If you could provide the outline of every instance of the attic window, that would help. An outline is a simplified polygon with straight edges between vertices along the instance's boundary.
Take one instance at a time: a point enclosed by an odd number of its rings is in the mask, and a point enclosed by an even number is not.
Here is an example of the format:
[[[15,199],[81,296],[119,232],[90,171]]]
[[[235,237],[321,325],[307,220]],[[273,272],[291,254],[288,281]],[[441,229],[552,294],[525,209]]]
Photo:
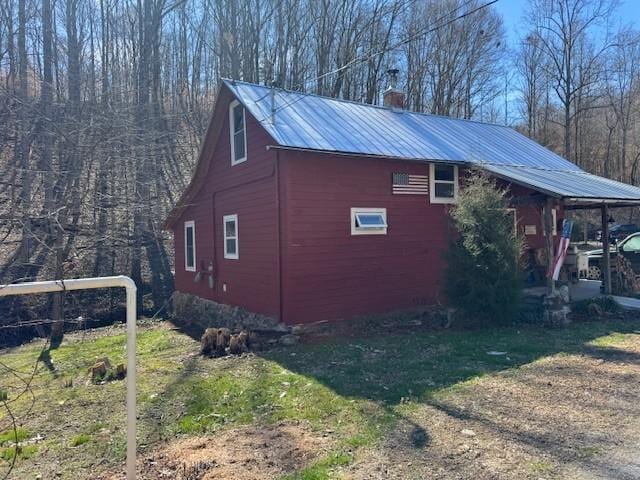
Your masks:
[[[385,208],[351,208],[351,235],[358,235],[387,234],[387,216]]]
[[[245,112],[244,107],[236,100],[230,103],[229,117],[231,154],[231,164],[235,165],[243,162],[247,159],[246,154],[246,135]]]
[[[456,203],[458,194],[458,167],[455,165],[441,164],[430,164],[430,197],[431,203],[439,204]]]

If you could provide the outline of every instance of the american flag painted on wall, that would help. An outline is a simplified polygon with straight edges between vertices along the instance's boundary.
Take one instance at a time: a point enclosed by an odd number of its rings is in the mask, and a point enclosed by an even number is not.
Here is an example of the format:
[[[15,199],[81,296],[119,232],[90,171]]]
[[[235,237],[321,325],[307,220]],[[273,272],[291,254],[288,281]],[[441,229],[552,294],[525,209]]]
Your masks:
[[[403,173],[393,173],[392,184],[392,194],[429,195],[429,180],[427,175],[419,175]]]

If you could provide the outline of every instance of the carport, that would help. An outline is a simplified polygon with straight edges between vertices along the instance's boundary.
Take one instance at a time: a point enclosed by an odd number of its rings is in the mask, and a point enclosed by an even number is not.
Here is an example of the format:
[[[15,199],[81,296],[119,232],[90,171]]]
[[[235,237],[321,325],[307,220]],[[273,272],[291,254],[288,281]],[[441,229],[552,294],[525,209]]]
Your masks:
[[[545,243],[548,267],[552,267],[554,256],[553,217],[552,212],[554,207],[560,206],[566,210],[599,210],[601,215],[603,251],[603,293],[610,295],[612,291],[610,255],[604,253],[610,252],[609,229],[609,221],[610,209],[629,207],[636,207],[640,205],[640,188],[620,182],[588,173],[576,167],[570,170],[554,170],[529,166],[497,165],[481,164],[481,167],[493,176],[531,189],[536,193],[526,196],[515,197],[512,202],[516,205],[535,204],[544,205]],[[547,278],[547,293],[552,293],[555,289],[555,280]]]

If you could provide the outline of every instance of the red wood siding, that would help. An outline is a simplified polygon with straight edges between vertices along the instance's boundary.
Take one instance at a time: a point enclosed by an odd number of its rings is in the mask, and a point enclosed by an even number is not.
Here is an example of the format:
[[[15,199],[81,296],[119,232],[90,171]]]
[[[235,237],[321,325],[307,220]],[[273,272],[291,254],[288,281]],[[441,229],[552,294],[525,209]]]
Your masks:
[[[392,195],[392,176],[393,172],[429,175],[429,164],[383,159],[266,149],[273,141],[256,121],[246,112],[247,161],[231,167],[228,110],[232,95],[223,87],[205,144],[208,151],[203,153],[210,166],[199,178],[189,204],[173,227],[175,242],[175,284],[177,290],[278,318],[290,324],[347,318],[359,315],[374,314],[445,302],[442,293],[444,255],[453,234],[448,213],[449,205],[430,204],[428,195]],[[387,235],[351,235],[351,207],[386,208],[388,227]],[[521,232],[525,225],[536,224],[537,234],[525,238],[531,248],[544,248],[540,205],[518,206],[517,215]],[[184,263],[184,221],[195,221],[196,268],[204,274],[199,282],[194,281],[196,273],[186,271]],[[238,214],[238,260],[224,259],[223,216]],[[513,185],[510,192],[515,196],[528,195],[532,191]],[[209,265],[214,267],[215,287],[210,289],[207,274]],[[559,210],[558,223],[563,218]]]
[[[526,248],[539,249],[544,249],[546,245],[544,235],[544,230],[543,207],[538,204],[532,204],[528,205],[521,205],[516,208],[518,227],[518,231],[524,237]],[[501,185],[506,185],[509,189],[509,194],[514,197],[518,197],[523,198],[535,193],[534,191],[528,188],[517,185],[511,185],[503,181]],[[559,236],[562,231],[562,223],[564,216],[564,211],[561,206],[557,206],[556,211],[557,231],[556,244],[559,240]],[[525,235],[525,226],[532,225],[536,227],[536,235]]]
[[[447,206],[429,204],[428,197],[413,195],[392,195],[391,190],[392,172],[401,172],[428,175],[428,165],[377,159],[292,152],[281,152],[284,214],[283,238],[286,248],[283,264],[284,317],[287,323],[301,323],[351,317],[356,315],[380,313],[444,301],[441,294],[441,278],[444,265],[443,254],[448,244],[449,230]],[[351,236],[350,212],[351,207],[387,208],[388,234]]]
[[[277,236],[276,179],[275,153],[266,150],[266,146],[272,143],[270,137],[246,111],[247,145],[247,161],[231,167],[228,105],[232,99],[228,91],[223,89],[217,107],[216,118],[220,119],[220,133],[215,147],[211,149],[211,165],[206,175],[206,181],[174,226],[175,250],[175,283],[177,291],[193,294],[222,303],[240,306],[248,310],[277,317],[279,313],[279,284]],[[195,273],[184,270],[184,221],[194,220],[196,233],[196,269],[206,271],[209,265],[213,264],[216,280],[214,289],[210,289],[206,274],[199,283],[194,282]],[[239,260],[224,259],[223,228],[223,215],[238,214]]]

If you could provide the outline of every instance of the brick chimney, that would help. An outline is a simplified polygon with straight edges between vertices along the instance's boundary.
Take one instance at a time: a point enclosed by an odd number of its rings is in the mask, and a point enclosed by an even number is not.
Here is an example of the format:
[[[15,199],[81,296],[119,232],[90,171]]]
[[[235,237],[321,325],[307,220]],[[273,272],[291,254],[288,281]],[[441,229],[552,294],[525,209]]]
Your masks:
[[[399,71],[398,69],[389,69],[387,72],[389,76],[389,86],[383,93],[383,106],[388,107],[402,109],[404,108],[404,94],[401,90],[397,89],[397,79]]]

